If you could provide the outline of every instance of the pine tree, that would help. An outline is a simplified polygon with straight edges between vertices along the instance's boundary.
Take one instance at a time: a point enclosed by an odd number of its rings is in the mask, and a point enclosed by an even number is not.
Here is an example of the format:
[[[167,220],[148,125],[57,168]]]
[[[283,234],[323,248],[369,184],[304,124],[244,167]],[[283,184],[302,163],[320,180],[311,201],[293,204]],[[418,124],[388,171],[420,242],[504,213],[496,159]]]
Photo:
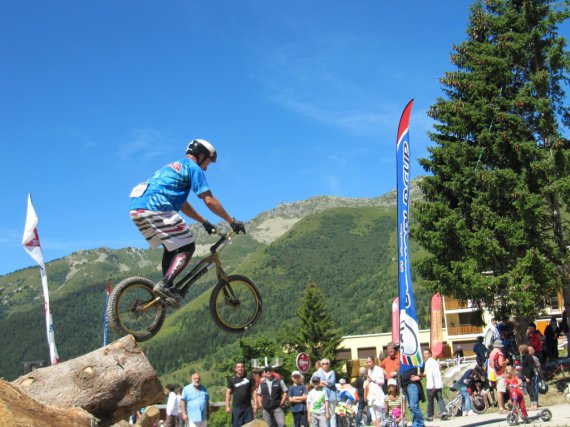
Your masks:
[[[437,145],[429,149],[429,157],[420,161],[425,170],[432,173],[420,183],[426,201],[417,203],[414,217],[417,222],[413,236],[431,254],[417,266],[431,289],[465,300],[470,299],[496,313],[534,317],[550,302],[550,297],[564,285],[567,289],[569,233],[561,218],[561,211],[570,203],[570,143],[563,135],[570,124],[569,110],[565,105],[564,85],[568,82],[569,63],[565,39],[557,34],[558,25],[569,17],[568,2],[558,4],[545,0],[486,0],[477,2],[472,6],[466,41],[454,47],[451,59],[457,70],[445,74],[441,81],[445,97],[438,98],[427,114],[437,121],[430,137]]]
[[[336,358],[336,350],[342,339],[342,335],[329,310],[325,305],[325,296],[310,277],[305,290],[299,301],[299,307],[297,312],[298,324],[296,329],[290,333],[290,339],[289,346],[298,351],[307,353],[312,362],[325,358],[329,358],[333,366]]]

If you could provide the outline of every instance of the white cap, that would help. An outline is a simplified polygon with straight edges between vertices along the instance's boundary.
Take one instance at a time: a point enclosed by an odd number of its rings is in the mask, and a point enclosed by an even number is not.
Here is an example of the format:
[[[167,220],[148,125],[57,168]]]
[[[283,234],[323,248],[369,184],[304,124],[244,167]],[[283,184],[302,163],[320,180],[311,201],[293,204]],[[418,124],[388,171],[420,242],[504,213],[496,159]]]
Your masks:
[[[292,378],[294,376],[298,376],[302,377],[302,373],[300,371],[296,370],[291,373]]]
[[[397,386],[397,380],[394,378],[390,378],[387,383],[387,386],[391,386],[392,385]]]
[[[342,377],[339,381],[340,384],[345,384],[346,382],[347,381],[343,378]]]

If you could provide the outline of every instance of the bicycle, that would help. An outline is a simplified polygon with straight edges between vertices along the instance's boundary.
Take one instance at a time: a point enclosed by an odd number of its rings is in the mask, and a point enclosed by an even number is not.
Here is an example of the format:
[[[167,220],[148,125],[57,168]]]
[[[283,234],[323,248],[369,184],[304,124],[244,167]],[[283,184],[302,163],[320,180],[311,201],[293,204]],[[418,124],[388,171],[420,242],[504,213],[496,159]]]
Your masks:
[[[221,235],[220,239],[210,248],[210,254],[199,262],[182,278],[175,285],[183,299],[192,285],[210,270],[216,268],[217,282],[212,291],[209,303],[210,312],[214,321],[221,329],[233,333],[243,332],[252,327],[258,320],[262,311],[262,299],[260,291],[252,280],[242,275],[227,275],[222,267],[219,255],[223,248],[229,244],[236,233],[231,231]],[[154,283],[149,279],[141,277],[132,277],[123,280],[114,288],[109,298],[107,311],[108,321],[113,330],[120,336],[132,334],[136,341],[146,341],[156,335],[162,326],[166,315],[167,303],[165,299],[152,293]]]
[[[516,394],[511,394],[511,407],[507,415],[506,420],[508,425],[513,426],[519,424],[519,418],[526,423],[532,420],[536,420],[540,418],[542,421],[546,422],[550,421],[552,417],[552,413],[549,409],[545,408],[541,409],[537,414],[533,416],[523,417],[522,412],[519,405]]]

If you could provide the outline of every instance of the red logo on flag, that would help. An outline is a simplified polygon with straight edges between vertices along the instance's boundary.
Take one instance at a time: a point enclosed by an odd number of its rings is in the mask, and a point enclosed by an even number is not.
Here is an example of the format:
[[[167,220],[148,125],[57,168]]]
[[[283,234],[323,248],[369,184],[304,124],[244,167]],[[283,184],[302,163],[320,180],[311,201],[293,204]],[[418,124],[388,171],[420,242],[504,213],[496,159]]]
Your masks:
[[[27,242],[25,244],[26,247],[41,247],[39,238],[37,230],[37,228],[34,228],[34,238]]]

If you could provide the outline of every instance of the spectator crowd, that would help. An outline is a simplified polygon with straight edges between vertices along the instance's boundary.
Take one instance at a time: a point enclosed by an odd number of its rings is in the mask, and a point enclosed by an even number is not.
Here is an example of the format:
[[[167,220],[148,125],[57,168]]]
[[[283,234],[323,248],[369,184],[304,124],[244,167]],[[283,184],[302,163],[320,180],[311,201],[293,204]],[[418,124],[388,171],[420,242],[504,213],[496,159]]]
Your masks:
[[[458,413],[450,410],[444,399],[443,390],[444,386],[439,362],[434,358],[430,349],[423,350],[423,367],[400,370],[400,357],[398,344],[390,342],[385,352],[377,359],[370,355],[354,379],[338,378],[328,358],[317,361],[308,382],[300,371],[292,371],[290,379],[283,379],[271,365],[247,373],[243,361],[235,364],[234,375],[227,379],[225,410],[231,417],[231,427],[240,427],[254,420],[259,412],[270,427],[285,427],[285,407],[289,407],[295,427],[337,427],[337,420],[347,416],[357,426],[404,426],[410,423],[414,426],[422,427],[425,421],[433,421],[437,404],[439,418],[443,420]],[[523,343],[517,345],[512,323],[506,318],[499,322],[494,318],[472,348],[475,360],[450,389],[461,396],[461,414],[465,416],[475,415],[472,399],[473,393],[482,396],[486,406],[497,406],[499,413],[507,413],[508,400],[517,399],[524,419],[528,416],[524,395],[529,395],[530,410],[537,410],[539,403],[539,396],[545,389],[542,365],[558,358],[558,336],[570,334],[565,311],[560,323],[553,317],[542,334],[533,322],[529,323]],[[166,427],[206,427],[209,408],[209,393],[201,383],[199,373],[193,373],[191,383],[183,388],[167,385]],[[465,361],[462,347],[456,346],[454,356],[460,362]],[[420,407],[420,400],[428,402],[425,415]],[[412,415],[406,420],[406,409]]]

